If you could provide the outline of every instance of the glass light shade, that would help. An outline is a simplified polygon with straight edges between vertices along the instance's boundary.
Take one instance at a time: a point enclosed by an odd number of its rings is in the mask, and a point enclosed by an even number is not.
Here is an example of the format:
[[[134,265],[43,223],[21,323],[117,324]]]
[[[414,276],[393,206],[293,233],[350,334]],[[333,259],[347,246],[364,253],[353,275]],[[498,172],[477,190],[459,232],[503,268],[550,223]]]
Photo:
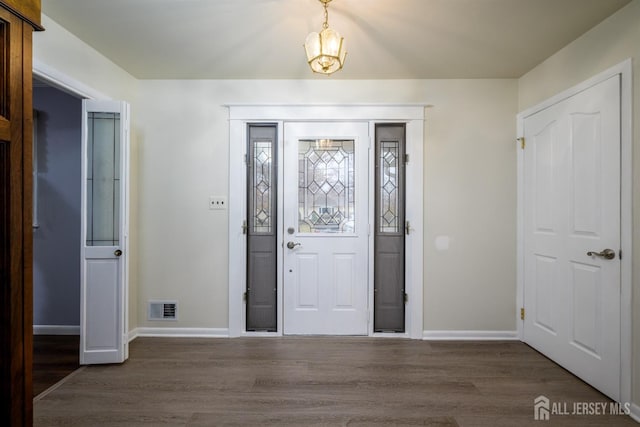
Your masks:
[[[319,33],[313,32],[308,35],[305,42],[305,49],[308,62],[312,70],[317,73],[330,74],[339,70],[343,67],[346,56],[346,46],[344,40],[339,33],[329,28],[325,28]]]

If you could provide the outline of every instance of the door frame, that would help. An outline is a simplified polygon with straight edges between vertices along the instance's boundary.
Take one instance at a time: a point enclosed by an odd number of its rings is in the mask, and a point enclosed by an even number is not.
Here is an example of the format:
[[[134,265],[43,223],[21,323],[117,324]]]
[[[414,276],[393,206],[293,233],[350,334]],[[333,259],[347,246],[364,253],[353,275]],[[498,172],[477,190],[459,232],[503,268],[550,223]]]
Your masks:
[[[278,287],[277,332],[246,332],[246,320],[243,296],[246,286],[246,241],[243,231],[243,221],[246,217],[246,177],[245,164],[247,123],[275,123],[278,127],[277,141],[278,149],[282,154],[284,122],[368,122],[370,147],[373,147],[375,123],[406,123],[406,145],[410,160],[406,169],[407,194],[413,194],[406,202],[406,219],[411,222],[412,233],[406,238],[406,276],[405,281],[409,296],[406,310],[405,333],[391,334],[373,332],[373,233],[369,233],[368,300],[369,313],[368,336],[389,336],[422,339],[423,314],[423,172],[424,112],[426,105],[419,104],[397,105],[258,105],[225,105],[229,112],[229,194],[228,203],[229,213],[228,230],[229,245],[228,320],[230,337],[249,336],[283,336],[283,311],[282,307],[283,285],[282,269],[278,267]],[[282,199],[278,199],[277,257],[281,261],[283,253]],[[369,167],[369,192],[373,190],[375,170]],[[374,200],[369,200],[369,218],[370,228],[373,224]],[[283,179],[283,170],[278,167],[278,181],[281,186]],[[373,156],[370,150],[369,165],[372,166]]]
[[[32,65],[32,76],[62,91],[82,99],[113,101],[113,98],[86,84],[68,75],[57,70],[34,58]],[[122,330],[121,332],[124,345],[124,359],[128,359],[129,350],[128,345],[132,338],[129,329],[129,281],[129,234],[127,234],[125,248],[123,255],[124,269],[124,280],[122,304],[121,308],[123,315]],[[127,213],[127,217],[126,222],[130,222],[130,213]],[[82,313],[82,298],[79,304]],[[84,214],[81,208],[81,215]],[[127,170],[128,175],[131,170]]]
[[[524,214],[524,152],[520,148],[520,139],[524,133],[524,119],[543,110],[616,75],[621,76],[621,122],[621,246],[622,256],[621,265],[620,319],[621,331],[620,343],[621,347],[620,402],[631,402],[632,324],[632,267],[633,263],[632,244],[632,134],[633,130],[632,111],[632,60],[628,59],[587,80],[560,93],[518,114],[517,123],[518,146],[517,151],[517,279],[516,312],[518,339],[524,340],[523,321],[520,317],[520,308],[524,307]]]

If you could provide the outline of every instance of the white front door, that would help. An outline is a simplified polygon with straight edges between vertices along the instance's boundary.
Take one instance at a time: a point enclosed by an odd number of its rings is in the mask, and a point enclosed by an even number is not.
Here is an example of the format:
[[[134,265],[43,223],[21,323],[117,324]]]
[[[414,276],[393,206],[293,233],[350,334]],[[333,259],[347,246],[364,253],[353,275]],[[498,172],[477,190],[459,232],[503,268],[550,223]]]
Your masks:
[[[81,310],[80,364],[121,363],[127,358],[128,349],[126,311],[128,240],[128,193],[129,107],[125,102],[83,100],[82,143],[82,181]]]
[[[524,119],[524,133],[526,144],[524,155],[524,259],[524,298],[525,304],[524,341],[615,400],[620,398],[620,267],[620,77],[616,75],[605,81]]]
[[[368,246],[369,236],[368,163],[369,147],[368,122],[347,123],[334,122],[328,123],[284,123],[284,260],[284,292],[283,317],[285,334],[368,335]]]

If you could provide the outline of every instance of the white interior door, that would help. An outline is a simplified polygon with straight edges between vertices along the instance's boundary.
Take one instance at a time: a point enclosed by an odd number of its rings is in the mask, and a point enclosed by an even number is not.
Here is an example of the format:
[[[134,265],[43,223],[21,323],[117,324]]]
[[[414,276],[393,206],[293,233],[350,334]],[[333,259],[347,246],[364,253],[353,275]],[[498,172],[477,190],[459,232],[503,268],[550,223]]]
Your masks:
[[[83,139],[82,154],[82,206],[81,297],[81,313],[80,364],[121,363],[128,357],[128,349],[126,312],[128,243],[128,197],[129,107],[125,102],[84,100],[82,130]]]
[[[368,250],[369,228],[368,171],[369,139],[367,122],[357,123],[285,123],[284,130],[284,275],[283,318],[285,334],[365,335],[368,331]]]
[[[523,120],[526,145],[524,156],[524,240],[524,292],[525,304],[524,341],[617,401],[620,395],[620,229],[620,76],[615,76]]]

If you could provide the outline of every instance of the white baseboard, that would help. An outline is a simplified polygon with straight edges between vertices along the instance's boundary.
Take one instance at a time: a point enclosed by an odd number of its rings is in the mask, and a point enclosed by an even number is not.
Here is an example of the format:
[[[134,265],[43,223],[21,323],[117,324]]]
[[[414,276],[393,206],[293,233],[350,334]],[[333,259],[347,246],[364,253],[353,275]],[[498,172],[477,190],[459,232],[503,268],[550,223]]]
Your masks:
[[[629,414],[631,418],[635,420],[636,422],[640,423],[640,406],[634,403],[631,403],[631,408],[630,406],[631,413]]]
[[[33,335],[80,335],[80,325],[33,325]]]
[[[221,338],[229,338],[229,333],[227,328],[183,328],[175,327],[171,328],[163,327],[139,327],[129,332],[130,341],[138,337],[192,337]]]
[[[464,340],[466,341],[491,340],[497,341],[502,340],[518,340],[517,331],[488,331],[472,330],[468,331],[446,330],[425,330],[423,333],[423,340]]]

